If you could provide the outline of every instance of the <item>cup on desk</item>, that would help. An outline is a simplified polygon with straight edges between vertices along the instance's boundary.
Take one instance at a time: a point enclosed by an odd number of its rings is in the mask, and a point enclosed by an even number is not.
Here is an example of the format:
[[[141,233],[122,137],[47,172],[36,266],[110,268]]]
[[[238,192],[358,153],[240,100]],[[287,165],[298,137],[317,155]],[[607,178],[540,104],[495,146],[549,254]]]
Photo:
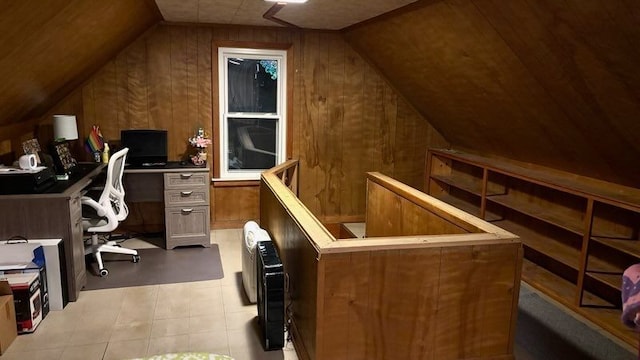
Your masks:
[[[20,168],[26,170],[32,170],[36,168],[37,166],[37,162],[35,154],[25,154],[27,155],[22,155],[19,159],[18,163]]]

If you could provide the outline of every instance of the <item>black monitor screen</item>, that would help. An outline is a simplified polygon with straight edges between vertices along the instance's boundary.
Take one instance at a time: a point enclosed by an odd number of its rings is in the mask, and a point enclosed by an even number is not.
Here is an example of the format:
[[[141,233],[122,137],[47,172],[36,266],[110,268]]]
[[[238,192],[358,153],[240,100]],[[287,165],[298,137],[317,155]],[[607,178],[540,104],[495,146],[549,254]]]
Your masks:
[[[167,130],[121,130],[121,146],[129,148],[127,156],[127,163],[139,166],[154,165],[166,163],[167,159]]]

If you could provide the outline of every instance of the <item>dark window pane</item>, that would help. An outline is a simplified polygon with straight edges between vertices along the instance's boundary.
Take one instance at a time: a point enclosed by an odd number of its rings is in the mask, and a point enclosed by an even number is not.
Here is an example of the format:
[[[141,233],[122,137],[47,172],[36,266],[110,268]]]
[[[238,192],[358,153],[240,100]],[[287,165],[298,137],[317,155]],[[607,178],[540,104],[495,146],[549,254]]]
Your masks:
[[[231,58],[227,60],[228,73],[228,93],[229,99],[228,112],[276,113],[277,97],[277,62],[272,60],[256,60],[236,58]]]
[[[257,119],[235,118],[228,118],[228,171],[245,169],[256,170],[260,170],[272,168],[276,165],[277,119]]]

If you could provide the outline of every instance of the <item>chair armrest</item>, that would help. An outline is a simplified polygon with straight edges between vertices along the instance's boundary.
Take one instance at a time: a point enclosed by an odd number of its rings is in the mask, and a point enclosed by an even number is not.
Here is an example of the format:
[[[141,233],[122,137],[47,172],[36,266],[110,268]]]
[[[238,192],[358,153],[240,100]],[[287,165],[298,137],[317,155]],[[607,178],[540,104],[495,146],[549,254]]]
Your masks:
[[[83,196],[82,198],[81,196],[81,205],[86,205],[94,209],[98,215],[98,216],[103,217],[107,216],[106,215],[106,211],[98,202],[91,198],[87,196]]]

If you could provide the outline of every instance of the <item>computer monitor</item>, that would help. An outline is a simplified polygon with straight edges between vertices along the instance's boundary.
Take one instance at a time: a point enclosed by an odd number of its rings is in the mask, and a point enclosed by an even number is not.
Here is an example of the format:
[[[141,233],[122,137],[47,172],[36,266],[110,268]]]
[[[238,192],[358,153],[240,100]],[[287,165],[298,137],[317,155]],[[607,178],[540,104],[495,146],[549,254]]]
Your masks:
[[[151,166],[167,163],[167,130],[143,129],[137,129],[135,130],[121,130],[121,146],[129,148],[127,156],[127,163],[136,166]]]

